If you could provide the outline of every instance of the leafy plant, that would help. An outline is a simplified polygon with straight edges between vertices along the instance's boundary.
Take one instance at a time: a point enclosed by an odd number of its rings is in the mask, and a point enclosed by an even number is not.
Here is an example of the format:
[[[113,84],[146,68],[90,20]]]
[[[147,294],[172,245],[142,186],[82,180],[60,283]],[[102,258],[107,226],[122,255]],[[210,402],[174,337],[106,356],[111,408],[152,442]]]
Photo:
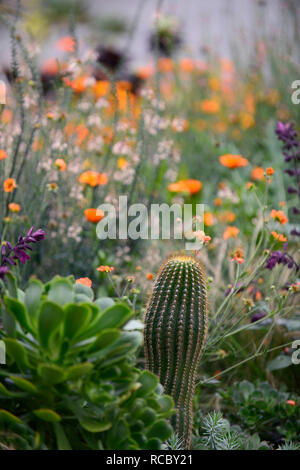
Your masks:
[[[72,277],[64,278],[57,276],[45,285],[33,278],[24,292],[18,289],[14,278],[10,275],[6,294],[3,300],[5,331],[0,329],[0,338],[5,342],[7,354],[7,366],[0,369],[0,396],[1,400],[0,421],[1,442],[4,446],[22,449],[161,449],[162,445],[172,434],[172,429],[166,418],[173,413],[173,400],[163,393],[157,377],[149,371],[139,371],[134,364],[134,353],[141,344],[142,335],[127,323],[133,313],[127,305],[109,298],[95,298],[92,289],[82,284],[74,284]],[[126,331],[122,328],[127,322]]]
[[[258,432],[261,438],[269,440],[275,444],[284,440],[295,440],[299,439],[300,427],[300,411],[297,405],[299,398],[291,396],[291,394],[285,391],[275,390],[268,382],[260,382],[252,383],[244,379],[242,382],[236,383],[228,388],[228,390],[220,392],[223,399],[225,407],[233,407],[233,411],[228,413],[229,419],[238,424],[245,430],[249,432]]]

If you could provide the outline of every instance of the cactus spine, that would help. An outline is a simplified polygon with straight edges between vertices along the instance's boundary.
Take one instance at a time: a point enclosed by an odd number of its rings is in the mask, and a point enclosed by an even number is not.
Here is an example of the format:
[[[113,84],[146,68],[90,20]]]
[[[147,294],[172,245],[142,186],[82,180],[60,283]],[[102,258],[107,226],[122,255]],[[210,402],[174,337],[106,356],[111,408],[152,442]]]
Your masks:
[[[196,385],[197,371],[201,354],[205,343],[207,328],[207,296],[203,268],[193,257],[177,255],[167,260],[161,267],[151,296],[148,304],[145,319],[144,343],[146,366],[149,370],[158,375],[166,393],[172,396],[175,402],[176,412],[172,419],[175,432],[182,438],[185,449],[190,449],[193,424],[193,412],[192,403]]]

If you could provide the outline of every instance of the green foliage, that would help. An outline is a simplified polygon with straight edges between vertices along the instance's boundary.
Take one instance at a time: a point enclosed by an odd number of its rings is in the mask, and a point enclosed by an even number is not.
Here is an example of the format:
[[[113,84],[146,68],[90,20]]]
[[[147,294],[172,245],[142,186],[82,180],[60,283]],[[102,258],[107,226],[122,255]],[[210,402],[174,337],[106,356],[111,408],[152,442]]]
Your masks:
[[[214,411],[201,419],[199,430],[199,435],[194,439],[195,443],[195,448],[199,450],[265,450],[269,449],[268,443],[260,441],[258,434],[248,435],[242,432],[241,429],[236,426],[230,426],[230,422],[223,418],[222,413]]]
[[[233,412],[229,411],[228,416],[230,420],[239,425],[245,430],[249,432],[258,432],[261,437],[275,444],[283,439],[288,440],[298,440],[300,432],[300,421],[299,398],[285,391],[280,391],[272,388],[270,384],[266,382],[258,382],[254,384],[246,380],[230,386],[226,391],[220,391],[225,407],[233,408]]]
[[[94,295],[91,289],[80,284],[74,284],[73,279],[57,276],[45,285],[36,280],[31,280],[25,292],[15,291],[16,297],[10,290],[4,298],[6,316],[14,320],[14,329],[0,330],[0,338],[6,343],[7,365],[0,368],[0,396],[1,400],[0,421],[1,442],[4,447],[23,449],[160,449],[172,433],[172,428],[166,419],[173,413],[173,402],[171,398],[162,394],[157,377],[148,371],[139,371],[134,364],[134,354],[143,341],[140,331],[126,331],[121,328],[133,314],[128,306],[120,302],[97,299],[93,302]]]
[[[148,306],[145,321],[145,347],[146,367],[159,376],[165,391],[173,397],[176,405],[176,414],[173,418],[173,423],[177,434],[183,441],[183,446],[188,449],[191,444],[191,437],[193,422],[193,399],[200,356],[205,342],[207,322],[206,289],[203,271],[198,262],[191,257],[183,256],[175,256],[162,265],[151,297]]]

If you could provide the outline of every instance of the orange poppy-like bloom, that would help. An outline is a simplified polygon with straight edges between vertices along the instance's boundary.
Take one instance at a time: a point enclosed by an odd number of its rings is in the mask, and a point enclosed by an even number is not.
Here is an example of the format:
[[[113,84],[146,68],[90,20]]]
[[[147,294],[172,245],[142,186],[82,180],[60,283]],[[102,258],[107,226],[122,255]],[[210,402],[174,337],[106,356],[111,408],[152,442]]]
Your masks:
[[[114,267],[106,265],[102,265],[98,267],[97,270],[97,271],[104,272],[112,272],[114,269]]]
[[[11,212],[15,212],[16,213],[20,212],[21,208],[21,206],[19,204],[15,203],[10,203],[8,206],[8,207]]]
[[[59,158],[55,160],[54,165],[61,171],[65,171],[67,167],[67,165],[65,161],[63,159]]]
[[[232,261],[236,261],[240,264],[244,263],[244,258],[240,256],[237,255],[239,254],[235,254],[232,259]]]
[[[56,47],[60,50],[67,52],[74,52],[76,44],[75,40],[71,37],[70,36],[66,36],[59,39],[56,43]]]
[[[286,402],[288,405],[295,406],[296,404],[295,400],[287,400]]]
[[[17,187],[16,182],[14,178],[7,178],[3,183],[3,187],[5,192],[11,192]]]
[[[106,80],[98,80],[93,86],[93,90],[94,94],[97,99],[103,97],[103,96],[107,96],[110,90],[110,82]]]
[[[265,172],[264,168],[260,167],[256,167],[252,170],[251,175],[251,179],[256,180],[263,180],[265,177]]]
[[[275,171],[272,167],[268,167],[266,170],[266,174],[269,176],[272,176],[273,175]]]
[[[3,160],[7,158],[7,153],[3,150],[1,148],[0,153],[0,160]]]
[[[193,60],[189,58],[182,58],[179,62],[179,66],[181,70],[185,71],[183,72],[188,72],[188,73],[193,71],[195,66]]]
[[[100,173],[93,171],[87,171],[82,173],[79,177],[78,181],[81,183],[87,184],[92,187],[95,187],[99,185],[103,185],[107,184],[108,180],[108,176],[104,173]]]
[[[271,216],[274,220],[278,221],[281,225],[285,225],[288,221],[288,219],[284,212],[280,210],[274,210],[274,208],[271,212]]]
[[[184,192],[191,194],[195,194],[199,192],[202,188],[202,182],[197,180],[192,179],[189,179],[185,180],[181,180],[177,182],[169,184],[168,189],[170,190],[169,191],[177,193]]]
[[[240,155],[230,154],[225,154],[219,157],[219,159],[220,163],[224,166],[233,169],[243,167],[248,165],[248,160]]]
[[[277,233],[276,231],[272,231],[271,234],[274,239],[280,242],[285,242],[287,241],[287,237],[282,234]]]
[[[221,213],[218,216],[219,221],[223,223],[232,223],[236,219],[236,215],[233,212],[229,211],[225,211]]]
[[[65,84],[71,88],[75,93],[82,93],[85,91],[86,87],[87,79],[88,77],[84,75],[85,76],[80,76],[75,78],[71,80],[68,77],[64,79]]]
[[[213,225],[215,220],[214,221],[214,217],[212,213],[210,212],[205,212],[204,215],[204,225],[208,226],[212,226]]]
[[[149,280],[153,280],[153,276],[154,277],[152,273],[148,273],[146,276],[146,279]]]
[[[237,227],[233,226],[228,226],[224,232],[223,235],[223,239],[226,240],[230,238],[236,238],[240,230]]]
[[[220,107],[219,103],[215,100],[210,99],[206,99],[200,102],[200,108],[204,113],[209,114],[215,114],[219,112],[220,108]]]
[[[172,71],[174,67],[173,59],[165,57],[164,59],[163,57],[158,59],[158,68],[160,72],[167,73]]]
[[[218,207],[222,205],[222,199],[220,198],[215,198],[214,200],[214,204]]]
[[[128,165],[128,163],[126,159],[122,157],[118,158],[117,164],[118,168],[123,169],[127,167]]]
[[[151,65],[148,66],[140,67],[136,70],[136,75],[143,80],[144,80],[148,79],[154,75],[155,71],[154,67]]]
[[[89,208],[85,210],[84,209],[84,213],[86,218],[89,222],[96,223],[103,219],[104,215],[103,211],[99,210],[95,208]]]
[[[92,284],[91,278],[90,280],[88,277],[83,277],[85,278],[80,278],[76,280],[76,284],[82,284],[90,288],[91,288]]]

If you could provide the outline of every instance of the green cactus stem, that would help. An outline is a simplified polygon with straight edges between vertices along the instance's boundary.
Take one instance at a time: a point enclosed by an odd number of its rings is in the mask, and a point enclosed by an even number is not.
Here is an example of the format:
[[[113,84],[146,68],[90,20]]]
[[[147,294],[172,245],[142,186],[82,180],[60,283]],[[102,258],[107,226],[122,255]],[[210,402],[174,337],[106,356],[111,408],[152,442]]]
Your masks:
[[[204,272],[199,262],[190,256],[177,255],[167,260],[162,266],[158,274],[153,291],[148,303],[145,319],[144,344],[146,368],[158,375],[166,393],[172,396],[175,402],[176,412],[172,419],[175,431],[182,440],[185,448],[190,449],[193,424],[193,400],[200,357],[204,346],[207,332],[207,296]]]

